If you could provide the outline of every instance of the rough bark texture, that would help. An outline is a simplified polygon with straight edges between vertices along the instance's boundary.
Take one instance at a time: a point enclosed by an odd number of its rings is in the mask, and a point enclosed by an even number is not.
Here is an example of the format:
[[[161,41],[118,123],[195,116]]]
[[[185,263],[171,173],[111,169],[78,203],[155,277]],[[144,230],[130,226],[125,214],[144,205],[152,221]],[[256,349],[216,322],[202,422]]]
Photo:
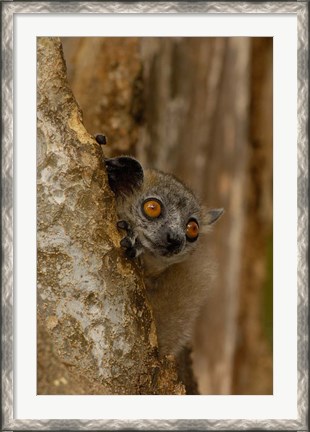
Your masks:
[[[157,358],[157,341],[151,311],[146,301],[143,284],[138,269],[122,257],[119,247],[120,237],[116,230],[116,218],[113,195],[108,187],[102,161],[102,150],[82,124],[81,114],[67,81],[60,40],[56,38],[39,38],[37,55],[38,69],[37,140],[38,144],[37,177],[37,220],[38,238],[37,242],[38,324],[38,394],[182,394],[185,388],[177,382],[173,362],[168,359],[160,363]]]
[[[108,137],[108,144],[105,148],[106,156],[134,153],[139,135],[139,126],[143,120],[144,114],[142,92],[142,67],[140,55],[140,45],[139,38],[63,38],[62,42],[66,53],[66,60],[68,67],[68,78],[74,89],[74,94],[80,106],[85,107],[83,111],[83,121],[87,130],[92,134],[103,133]]]
[[[210,235],[208,245],[217,267],[217,278],[197,324],[192,361],[199,391],[205,394],[272,394],[272,285],[272,181],[272,38],[70,38],[63,41],[70,72],[69,77],[72,88],[86,116],[90,131],[108,133],[108,155],[127,153],[135,155],[144,165],[172,172],[193,188],[208,207],[225,207],[225,213]],[[119,113],[123,120],[118,123],[113,120]],[[190,363],[187,356],[183,356],[183,363]],[[196,391],[192,381],[187,387]],[[187,376],[183,367],[182,376]]]

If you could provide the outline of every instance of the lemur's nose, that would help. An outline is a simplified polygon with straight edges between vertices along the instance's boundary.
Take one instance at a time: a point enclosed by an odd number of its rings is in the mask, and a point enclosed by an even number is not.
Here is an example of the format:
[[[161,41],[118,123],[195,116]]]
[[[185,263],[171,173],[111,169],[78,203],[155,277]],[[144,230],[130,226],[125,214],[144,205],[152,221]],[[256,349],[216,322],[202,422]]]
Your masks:
[[[183,241],[183,240],[179,235],[175,233],[171,230],[168,230],[166,240],[167,238],[167,243],[169,244],[169,248],[173,250],[179,248]]]

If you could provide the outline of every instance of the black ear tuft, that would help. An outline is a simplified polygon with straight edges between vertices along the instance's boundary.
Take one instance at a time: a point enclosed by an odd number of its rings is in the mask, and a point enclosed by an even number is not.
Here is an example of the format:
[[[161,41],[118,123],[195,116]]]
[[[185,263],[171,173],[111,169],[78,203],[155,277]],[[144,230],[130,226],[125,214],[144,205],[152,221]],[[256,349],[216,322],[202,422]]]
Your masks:
[[[108,179],[110,187],[115,194],[125,194],[131,193],[134,189],[139,187],[142,185],[144,176],[142,167],[138,161],[134,158],[125,156],[118,157],[109,159],[105,159],[105,163],[108,175]]]

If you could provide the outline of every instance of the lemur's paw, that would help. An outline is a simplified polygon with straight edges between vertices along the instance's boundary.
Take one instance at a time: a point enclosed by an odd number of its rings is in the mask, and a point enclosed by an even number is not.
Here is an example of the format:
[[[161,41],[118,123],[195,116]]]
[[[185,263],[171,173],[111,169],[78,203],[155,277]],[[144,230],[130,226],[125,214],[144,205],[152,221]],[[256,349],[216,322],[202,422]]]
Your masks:
[[[128,249],[133,247],[134,245],[134,241],[129,237],[127,236],[123,238],[120,242],[121,247],[125,249]]]
[[[124,249],[125,255],[128,258],[132,259],[138,256],[139,255],[137,247],[138,245],[138,241],[136,244],[136,241],[128,236],[125,236],[120,242],[120,246]]]
[[[138,253],[136,248],[134,247],[130,247],[132,248],[127,248],[125,251],[125,256],[130,259],[135,259],[133,258],[137,257]]]
[[[124,230],[128,232],[132,230],[131,229],[130,226],[128,222],[124,220],[121,220],[117,222],[117,227],[120,229]]]
[[[140,254],[139,253],[138,249],[140,244],[138,240],[136,238],[133,231],[130,226],[128,222],[123,220],[121,220],[117,222],[117,227],[122,230],[126,231],[127,235],[120,241],[120,245],[125,251],[125,256],[128,258],[132,259],[138,256]]]

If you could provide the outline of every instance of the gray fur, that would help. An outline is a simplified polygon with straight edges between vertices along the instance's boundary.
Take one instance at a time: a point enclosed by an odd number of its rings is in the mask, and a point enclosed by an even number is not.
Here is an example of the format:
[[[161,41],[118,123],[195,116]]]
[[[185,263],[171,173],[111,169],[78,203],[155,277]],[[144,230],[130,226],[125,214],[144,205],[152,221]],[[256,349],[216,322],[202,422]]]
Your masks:
[[[195,321],[203,304],[206,299],[212,271],[205,255],[204,238],[209,226],[219,218],[223,211],[215,209],[206,212],[191,191],[171,174],[167,174],[157,170],[145,170],[143,182],[139,182],[128,194],[116,193],[117,211],[120,219],[119,226],[126,230],[127,236],[122,240],[121,244],[124,248],[128,257],[133,258],[139,257],[144,271],[147,294],[153,309],[157,330],[160,355],[172,354],[177,355],[181,349],[191,338]],[[161,216],[152,220],[145,216],[142,209],[143,203],[147,198],[155,198],[161,201],[163,205]],[[199,226],[199,235],[197,241],[189,242],[186,237],[186,225],[190,219],[195,219]],[[178,246],[171,250],[167,238],[167,233],[171,233],[177,240]]]

